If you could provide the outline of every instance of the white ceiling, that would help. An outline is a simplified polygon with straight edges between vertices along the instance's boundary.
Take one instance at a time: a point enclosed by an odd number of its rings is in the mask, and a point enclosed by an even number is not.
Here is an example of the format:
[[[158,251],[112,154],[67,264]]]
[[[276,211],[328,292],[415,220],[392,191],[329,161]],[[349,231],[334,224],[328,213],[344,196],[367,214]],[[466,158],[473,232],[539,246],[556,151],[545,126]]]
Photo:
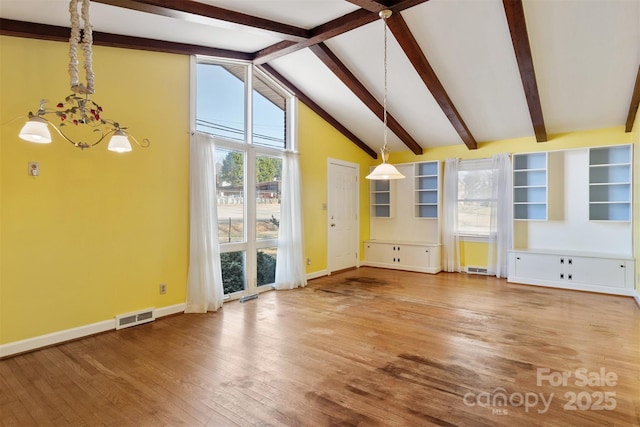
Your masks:
[[[524,0],[524,10],[542,110],[547,134],[625,125],[640,61],[640,0]],[[477,143],[495,140],[535,135],[521,81],[502,2],[498,0],[432,0],[402,11],[402,16]],[[279,35],[217,21],[202,23],[141,12],[93,2],[91,6],[91,20],[95,31],[199,45],[250,53],[283,41]],[[383,127],[379,119],[307,48],[273,60],[269,64],[376,152],[381,144]],[[389,81],[388,110],[423,148],[463,143],[461,139],[389,31]],[[208,0],[203,3],[309,30],[359,8],[345,0]],[[383,99],[383,25],[378,20],[325,41],[333,52],[381,103]],[[0,0],[0,18],[69,27],[68,0]],[[390,133],[389,144],[392,151],[407,150],[406,146],[394,135]]]

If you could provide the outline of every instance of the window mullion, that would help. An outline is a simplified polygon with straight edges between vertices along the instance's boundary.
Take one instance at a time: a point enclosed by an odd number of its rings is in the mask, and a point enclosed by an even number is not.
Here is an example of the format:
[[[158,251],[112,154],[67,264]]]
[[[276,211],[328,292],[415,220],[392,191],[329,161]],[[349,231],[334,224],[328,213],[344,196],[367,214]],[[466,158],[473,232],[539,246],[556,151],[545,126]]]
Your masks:
[[[245,233],[247,244],[246,260],[247,284],[248,290],[253,291],[256,286],[256,266],[257,262],[256,257],[256,229],[255,225],[256,221],[256,195],[255,191],[256,185],[256,166],[255,151],[253,147],[253,66],[249,65],[246,71],[245,101],[246,109],[245,134],[246,149],[247,157],[245,178],[247,203],[245,203],[246,214],[245,216],[246,220]]]

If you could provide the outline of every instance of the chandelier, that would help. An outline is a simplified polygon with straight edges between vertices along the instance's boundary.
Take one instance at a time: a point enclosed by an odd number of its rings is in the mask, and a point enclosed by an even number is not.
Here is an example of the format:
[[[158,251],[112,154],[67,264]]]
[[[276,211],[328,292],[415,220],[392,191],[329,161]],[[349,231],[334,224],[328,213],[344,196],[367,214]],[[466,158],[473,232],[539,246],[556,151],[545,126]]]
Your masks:
[[[150,141],[144,138],[141,144],[132,136],[124,131],[128,128],[123,127],[116,121],[103,117],[103,108],[89,97],[94,91],[95,80],[92,65],[92,29],[89,18],[89,0],[81,0],[81,17],[84,23],[81,38],[80,17],[78,13],[78,0],[71,0],[69,6],[71,29],[69,44],[69,70],[71,89],[72,93],[53,108],[46,108],[47,100],[41,100],[39,108],[35,113],[29,112],[27,121],[19,133],[20,138],[27,141],[37,143],[51,143],[52,139],[49,127],[53,128],[61,137],[81,150],[95,146],[110,136],[107,150],[117,152],[128,152],[132,150],[130,139],[143,149],[150,145]],[[62,129],[76,126],[87,126],[93,129],[94,137],[89,142],[83,141],[75,141]],[[78,46],[84,57],[83,65],[87,84],[79,83],[78,60]],[[45,117],[55,117],[58,126]]]
[[[387,145],[387,136],[388,132],[387,119],[387,24],[386,19],[390,17],[393,11],[389,10],[383,10],[379,12],[379,17],[383,20],[384,26],[384,87],[383,110],[383,124],[384,128],[383,137],[384,142],[381,150],[382,163],[375,168],[366,178],[372,180],[378,180],[401,179],[406,177],[398,171],[396,167],[388,163],[387,164],[389,152]]]

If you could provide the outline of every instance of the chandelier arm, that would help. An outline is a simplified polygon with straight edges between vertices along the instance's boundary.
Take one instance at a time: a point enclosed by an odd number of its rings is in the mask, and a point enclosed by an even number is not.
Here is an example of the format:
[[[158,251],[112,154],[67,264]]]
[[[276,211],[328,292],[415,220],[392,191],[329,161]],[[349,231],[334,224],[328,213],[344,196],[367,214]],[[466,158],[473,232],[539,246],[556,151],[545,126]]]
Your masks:
[[[85,142],[76,142],[71,139],[66,135],[56,126],[52,122],[45,118],[41,115],[37,115],[43,120],[46,121],[48,125],[56,131],[62,138],[76,147],[83,149],[90,148],[95,146],[101,142],[107,137],[115,132],[119,129],[114,128],[105,133],[98,129],[94,130],[100,132],[101,136],[98,140],[90,144]]]
[[[144,138],[141,143],[132,135],[128,133],[127,136],[127,137],[132,139],[139,147],[144,148],[148,148],[150,145],[150,141],[148,138]]]

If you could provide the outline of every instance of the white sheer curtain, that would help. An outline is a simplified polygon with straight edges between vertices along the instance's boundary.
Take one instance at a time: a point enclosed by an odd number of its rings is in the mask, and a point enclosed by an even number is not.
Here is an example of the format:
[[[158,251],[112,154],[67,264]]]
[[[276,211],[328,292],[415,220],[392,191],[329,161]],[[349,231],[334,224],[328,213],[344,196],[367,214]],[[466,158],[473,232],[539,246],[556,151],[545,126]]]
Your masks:
[[[223,292],[218,235],[217,203],[216,197],[215,145],[212,137],[199,133],[194,133],[191,138],[190,149],[190,249],[186,309],[185,313],[205,313],[209,311],[215,311],[223,305]]]
[[[458,179],[458,166],[459,162],[457,158],[449,158],[445,160],[444,170],[443,191],[443,220],[442,227],[443,249],[443,263],[444,271],[451,272],[460,272],[459,238],[456,231],[457,223]]]
[[[508,251],[512,246],[512,181],[510,156],[505,153],[497,154],[492,157],[492,197],[496,202],[491,206],[490,223],[490,230],[488,268],[490,272],[498,277],[507,277],[508,271]]]
[[[276,290],[291,289],[307,285],[307,281],[304,266],[304,247],[302,237],[302,198],[300,168],[298,154],[291,151],[284,151],[282,161],[282,189],[280,209],[280,224],[278,240],[278,258],[276,264]]]
[[[306,276],[304,264],[303,230],[302,222],[301,193],[301,179],[298,154],[291,151],[284,151],[283,158],[282,179],[279,236],[275,277],[275,286],[277,290],[290,289],[306,286]]]

